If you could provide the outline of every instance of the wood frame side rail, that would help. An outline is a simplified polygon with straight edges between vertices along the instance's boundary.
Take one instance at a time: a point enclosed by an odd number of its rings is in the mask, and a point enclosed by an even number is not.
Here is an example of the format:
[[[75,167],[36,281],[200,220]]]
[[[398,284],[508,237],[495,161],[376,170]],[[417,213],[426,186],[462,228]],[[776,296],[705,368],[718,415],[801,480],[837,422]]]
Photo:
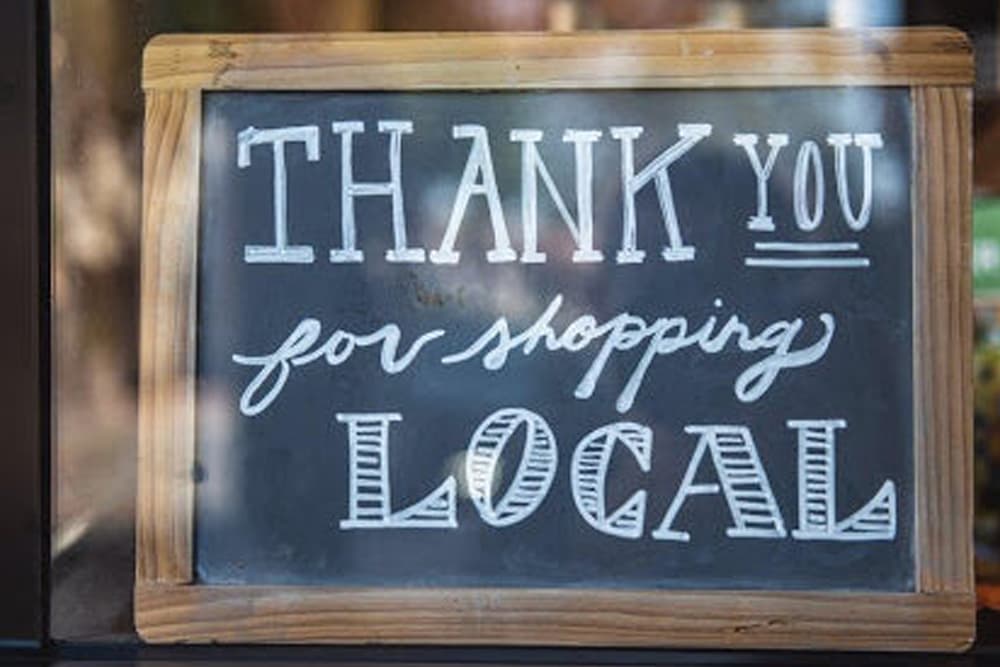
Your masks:
[[[961,650],[971,644],[975,627],[972,559],[971,338],[971,49],[962,33],[944,29],[899,30],[603,33],[563,35],[225,35],[156,37],[147,47],[144,65],[146,99],[136,589],[136,623],[141,636],[152,642],[410,643],[864,649]],[[201,96],[207,90],[426,90],[451,89],[783,87],[804,86],[909,86],[913,121],[912,151],[915,522],[916,590],[911,593],[732,591],[625,591],[558,589],[343,589],[320,587],[207,586],[196,583],[193,566],[196,284],[201,148]]]

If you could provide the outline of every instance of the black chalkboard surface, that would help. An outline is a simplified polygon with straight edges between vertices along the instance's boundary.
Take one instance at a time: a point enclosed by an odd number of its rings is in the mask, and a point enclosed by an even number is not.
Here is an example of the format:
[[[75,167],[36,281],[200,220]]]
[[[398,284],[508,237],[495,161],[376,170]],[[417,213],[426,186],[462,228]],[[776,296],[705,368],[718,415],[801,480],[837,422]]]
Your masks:
[[[421,587],[533,587],[914,590],[913,375],[910,91],[904,87],[775,90],[397,93],[212,92],[204,94],[198,267],[195,569],[201,583]]]

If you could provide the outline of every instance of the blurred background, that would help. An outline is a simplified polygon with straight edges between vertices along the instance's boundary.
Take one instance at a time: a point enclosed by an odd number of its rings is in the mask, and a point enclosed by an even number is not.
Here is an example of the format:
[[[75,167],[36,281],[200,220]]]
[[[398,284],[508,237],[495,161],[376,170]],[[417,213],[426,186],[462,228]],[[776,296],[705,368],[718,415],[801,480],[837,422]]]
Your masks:
[[[976,55],[974,264],[977,327],[975,340],[976,424],[977,569],[983,603],[1000,602],[989,582],[1000,581],[1000,152],[990,148],[1000,142],[1000,101],[996,43],[1000,0],[516,0],[51,0],[54,342],[55,400],[52,635],[58,639],[81,641],[135,641],[131,604],[137,420],[138,301],[143,97],[140,85],[141,49],[149,37],[163,32],[195,32],[437,30],[550,31],[615,29],[833,27],[947,25],[965,30],[973,40]]]

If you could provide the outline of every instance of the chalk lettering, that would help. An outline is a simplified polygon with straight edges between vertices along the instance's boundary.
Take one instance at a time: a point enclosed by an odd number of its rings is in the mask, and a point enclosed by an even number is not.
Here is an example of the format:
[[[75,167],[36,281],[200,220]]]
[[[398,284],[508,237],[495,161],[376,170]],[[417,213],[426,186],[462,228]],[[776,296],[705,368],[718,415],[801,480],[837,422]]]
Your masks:
[[[767,538],[781,538],[787,535],[782,517],[749,429],[743,426],[718,425],[700,426],[685,426],[685,432],[699,436],[698,444],[691,458],[680,488],[672,501],[660,526],[652,534],[653,539],[690,542],[690,533],[673,528],[680,510],[689,497],[699,495],[723,493],[734,524],[725,531],[728,537]],[[719,483],[695,483],[695,477],[706,452],[710,454]]]
[[[391,511],[391,488],[389,474],[389,423],[403,421],[400,413],[336,413],[336,420],[347,425],[349,454],[348,517],[339,523],[341,529],[402,528],[456,528],[456,480],[452,475],[423,499],[402,510]]]
[[[342,247],[330,250],[330,262],[363,262],[363,252],[356,247],[355,197],[391,196],[394,247],[386,251],[385,259],[390,262],[420,263],[426,259],[424,249],[408,247],[403,199],[402,170],[401,165],[402,135],[414,132],[412,122],[380,120],[378,124],[379,133],[389,133],[389,167],[390,177],[388,182],[364,183],[355,181],[353,169],[353,134],[365,132],[364,123],[357,121],[333,122],[332,131],[341,136],[341,225]]]
[[[515,129],[510,132],[511,141],[522,143],[521,164],[521,209],[524,245],[521,257],[522,263],[540,263],[546,261],[546,254],[538,251],[538,177],[542,180],[560,216],[570,231],[577,247],[572,256],[572,262],[601,262],[604,254],[593,248],[593,143],[600,139],[602,132],[595,130],[566,130],[562,141],[574,143],[577,204],[577,221],[573,220],[536,146],[543,137],[541,130],[525,129]]]
[[[768,134],[767,141],[769,149],[765,162],[762,166],[756,147],[759,135],[750,133],[740,133],[733,136],[733,142],[743,148],[749,159],[756,178],[757,188],[757,212],[749,217],[747,228],[754,231],[774,231],[775,225],[768,211],[768,190],[767,185],[780,150],[790,142],[787,134]]]
[[[500,409],[485,418],[470,439],[466,456],[466,478],[470,496],[484,522],[495,527],[509,526],[521,522],[535,511],[546,496],[554,478],[558,456],[555,438],[548,424],[538,415],[524,408]],[[522,425],[525,429],[525,439],[521,460],[509,486],[499,499],[494,499],[494,486],[499,461],[510,440]]]
[[[577,510],[589,525],[600,532],[625,539],[638,539],[643,533],[646,504],[646,490],[637,490],[617,508],[609,513],[606,507],[605,492],[606,479],[613,451],[620,442],[630,452],[643,472],[649,472],[651,462],[652,432],[648,427],[630,422],[619,422],[602,427],[590,433],[579,442],[572,459],[570,474],[572,496]]]
[[[270,144],[272,148],[273,164],[273,227],[275,240],[273,245],[245,245],[244,250],[244,261],[248,263],[291,263],[296,264],[311,263],[315,260],[312,246],[288,244],[287,204],[287,172],[285,160],[285,144],[291,142],[305,143],[307,161],[319,161],[319,141],[318,126],[286,127],[260,130],[251,126],[239,132],[237,139],[237,165],[241,170],[251,166],[251,150],[253,146]]]
[[[873,177],[872,149],[882,149],[883,145],[881,134],[875,133],[864,133],[860,134],[829,134],[826,141],[834,148],[835,168],[837,191],[842,213],[848,226],[855,231],[863,230],[868,224],[870,219],[872,203]],[[859,213],[855,215],[851,206],[847,178],[847,146],[853,144],[862,149],[862,168],[863,174],[862,201]]]
[[[661,252],[664,261],[686,261],[694,259],[695,247],[683,243],[676,213],[668,170],[671,165],[703,139],[711,134],[712,128],[711,124],[679,124],[677,128],[680,139],[647,164],[637,175],[634,171],[634,141],[644,132],[644,128],[636,126],[610,127],[610,134],[620,142],[621,158],[620,164],[623,199],[623,232],[621,249],[616,256],[616,261],[621,264],[642,263],[646,253],[637,249],[637,226],[635,210],[635,197],[638,191],[650,182],[654,181],[668,242]]]
[[[458,125],[453,127],[453,138],[472,139],[469,155],[460,182],[452,210],[447,223],[446,230],[439,249],[430,252],[431,262],[438,264],[455,264],[459,261],[460,253],[454,249],[458,232],[465,215],[470,199],[473,195],[485,196],[495,240],[495,247],[487,252],[488,263],[512,262],[518,258],[511,246],[496,181],[487,131],[482,125]]]

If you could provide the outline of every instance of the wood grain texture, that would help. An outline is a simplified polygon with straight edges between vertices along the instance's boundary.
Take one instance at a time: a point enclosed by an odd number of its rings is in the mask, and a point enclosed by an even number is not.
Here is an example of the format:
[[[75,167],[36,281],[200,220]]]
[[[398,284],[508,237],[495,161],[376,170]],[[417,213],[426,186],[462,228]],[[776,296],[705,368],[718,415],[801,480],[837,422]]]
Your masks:
[[[971,260],[971,90],[966,87],[919,87],[913,89],[914,127],[914,350],[915,424],[918,584],[920,592],[971,592],[975,583],[972,562],[973,475],[972,426],[972,351],[973,331]]]
[[[165,35],[154,38],[145,49],[142,83],[147,90],[184,88],[260,90],[360,89],[563,88],[622,88],[745,87],[839,85],[965,85],[971,83],[973,74],[971,45],[960,31],[937,29],[837,31],[833,30],[600,32],[552,35],[516,33],[373,33],[253,35]]]
[[[194,415],[195,411],[196,251],[199,190],[201,95],[198,91],[158,91],[147,94],[145,128],[141,301],[140,377],[136,571],[138,582],[190,582],[192,569]]]
[[[960,650],[969,646],[974,619],[972,596],[960,594],[925,595],[806,593],[705,592],[479,589],[413,590],[340,590],[309,587],[141,586],[137,591],[138,627],[145,640],[160,642],[277,642],[508,644],[536,645],[758,648],[865,649]]]

